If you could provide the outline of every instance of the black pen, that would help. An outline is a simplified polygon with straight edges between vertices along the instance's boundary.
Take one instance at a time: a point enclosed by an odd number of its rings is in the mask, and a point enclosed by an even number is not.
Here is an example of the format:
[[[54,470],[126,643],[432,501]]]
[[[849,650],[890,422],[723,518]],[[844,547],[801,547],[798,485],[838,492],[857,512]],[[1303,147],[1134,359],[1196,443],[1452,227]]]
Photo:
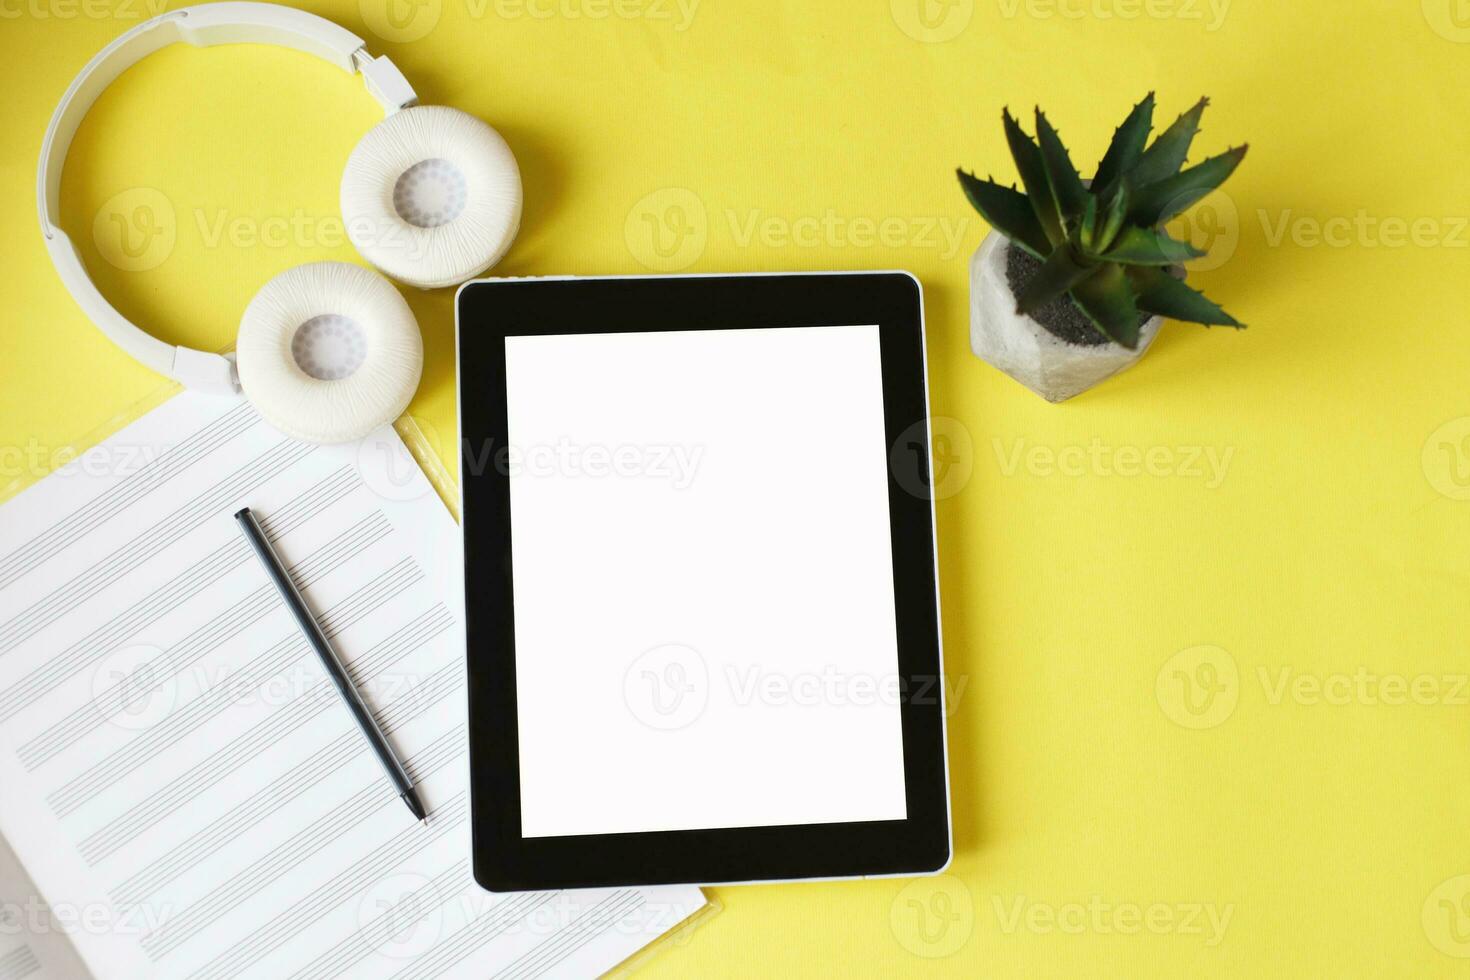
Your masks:
[[[341,661],[335,653],[248,506],[234,514],[244,536],[253,549],[314,650],[361,731],[373,749],[387,775],[410,810],[419,821],[426,823],[426,812],[409,777],[389,745],[383,733],[362,701]]]

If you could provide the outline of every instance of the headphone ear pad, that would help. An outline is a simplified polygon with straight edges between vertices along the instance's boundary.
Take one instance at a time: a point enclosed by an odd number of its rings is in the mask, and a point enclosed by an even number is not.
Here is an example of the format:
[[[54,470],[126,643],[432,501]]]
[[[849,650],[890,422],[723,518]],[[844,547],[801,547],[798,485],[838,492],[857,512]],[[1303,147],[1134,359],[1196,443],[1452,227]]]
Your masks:
[[[364,135],[350,155],[341,181],[341,208],[348,236],[361,254],[389,276],[424,289],[458,284],[488,269],[507,252],[518,230],[522,207],[522,188],[519,170],[509,146],[493,128],[469,114],[443,106],[415,106],[393,113]]]
[[[379,274],[355,264],[320,262],[294,267],[272,278],[255,295],[242,317],[236,348],[237,371],[243,392],[268,423],[290,437],[313,443],[337,443],[357,440],[402,415],[418,386],[423,366],[422,339],[414,315],[396,288]]]

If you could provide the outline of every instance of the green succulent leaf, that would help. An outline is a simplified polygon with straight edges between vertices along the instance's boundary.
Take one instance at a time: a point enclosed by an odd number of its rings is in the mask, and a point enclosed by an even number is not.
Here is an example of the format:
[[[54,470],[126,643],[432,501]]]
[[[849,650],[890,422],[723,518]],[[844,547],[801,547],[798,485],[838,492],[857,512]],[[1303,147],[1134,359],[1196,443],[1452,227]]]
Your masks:
[[[1058,133],[1051,125],[1039,107],[1036,111],[1037,138],[1047,180],[1063,217],[1068,221],[1074,221],[1080,217],[1088,198],[1087,189],[1083,184]]]
[[[1040,150],[1032,139],[1022,131],[1017,121],[1004,109],[1003,123],[1008,144],[1031,206],[1049,242],[1054,246],[1061,244],[1067,238],[1059,208],[1047,178]]]
[[[1148,227],[1160,225],[1186,210],[1218,187],[1232,174],[1246,154],[1248,147],[1241,145],[1164,180],[1142,187],[1135,187],[1128,219],[1135,224]]]
[[[1125,177],[1119,181],[1116,192],[1109,199],[1107,212],[1103,220],[1103,224],[1096,241],[1097,250],[1106,250],[1114,242],[1124,226],[1131,198],[1131,192],[1129,180]]]
[[[1051,253],[1052,247],[1025,195],[1014,189],[956,170],[957,176],[967,198],[989,225],[1025,251],[1043,260]]]
[[[1134,168],[1143,153],[1147,140],[1152,128],[1152,119],[1155,106],[1155,95],[1151,91],[1141,102],[1136,105],[1122,125],[1116,129],[1111,143],[1104,157],[1099,164],[1093,180],[1093,188],[1099,191],[1105,200],[1112,196],[1124,175]]]
[[[1210,325],[1221,325],[1241,328],[1245,326],[1204,295],[1161,269],[1140,267],[1129,269],[1127,274],[1135,289],[1138,307],[1143,311],[1181,321]]]
[[[1131,265],[1166,266],[1201,257],[1206,254],[1189,243],[1174,239],[1163,230],[1131,226],[1122,231],[1108,250],[1100,257],[1106,260]]]
[[[1131,350],[1137,348],[1140,330],[1140,315],[1130,283],[1121,266],[1105,264],[1098,267],[1094,274],[1079,281],[1072,288],[1071,295],[1075,303],[1105,337]]]
[[[1098,204],[1096,196],[1088,195],[1081,218],[1078,237],[1083,251],[1088,254],[1095,254],[1102,249],[1098,244]]]
[[[1131,172],[1134,184],[1139,187],[1169,178],[1178,173],[1187,159],[1191,143],[1198,132],[1202,113],[1210,101],[1203,97],[1197,104],[1178,117],[1148,148],[1137,161]]]
[[[1017,296],[1017,313],[1026,315],[1052,302],[1098,269],[1097,265],[1077,254],[1070,244],[1064,244],[1055,250]]]

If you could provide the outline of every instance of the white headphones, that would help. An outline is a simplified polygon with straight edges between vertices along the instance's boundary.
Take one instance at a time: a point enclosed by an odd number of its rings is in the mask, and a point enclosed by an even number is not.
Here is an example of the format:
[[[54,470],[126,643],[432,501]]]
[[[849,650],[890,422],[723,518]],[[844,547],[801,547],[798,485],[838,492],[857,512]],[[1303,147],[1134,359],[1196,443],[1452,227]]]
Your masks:
[[[291,268],[263,285],[243,314],[234,356],[169,346],[131,323],[106,301],[88,275],[76,246],[58,226],[60,185],[67,152],[80,123],[101,92],[127,68],[170,43],[183,42],[198,46],[246,42],[278,45],[310,53],[362,78],[387,115],[353,149],[342,178],[340,199],[347,235],[364,258],[393,278],[425,289],[451,285],[476,276],[501,258],[519,230],[522,196],[520,175],[509,147],[496,131],[470,115],[448,107],[416,106],[417,96],[401,72],[384,56],[372,57],[359,37],[320,17],[275,4],[231,1],[179,9],[146,21],[109,44],[82,69],[55,110],[43,142],[38,179],[38,206],[47,248],[65,286],[92,321],[121,348],[147,366],[193,389],[220,394],[243,392],[268,421],[291,436],[316,443],[354,440],[401,415],[417,387],[422,369],[422,340],[412,312],[394,287],[379,274],[349,263],[319,262]]]

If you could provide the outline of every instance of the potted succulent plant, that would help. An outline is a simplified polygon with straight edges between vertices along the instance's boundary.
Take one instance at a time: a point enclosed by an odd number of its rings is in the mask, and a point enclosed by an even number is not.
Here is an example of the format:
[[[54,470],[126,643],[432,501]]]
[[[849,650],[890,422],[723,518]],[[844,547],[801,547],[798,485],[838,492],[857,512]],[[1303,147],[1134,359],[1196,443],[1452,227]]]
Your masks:
[[[971,259],[971,342],[974,353],[1054,403],[1074,396],[1135,363],[1147,351],[1165,317],[1207,325],[1244,326],[1184,281],[1180,263],[1204,254],[1189,243],[1172,238],[1163,226],[1221,185],[1236,168],[1248,149],[1244,145],[1185,169],[1184,165],[1208,100],[1203,99],[1149,143],[1155,102],[1152,92],[1124,120],[1090,182],[1081,178],[1057,132],[1037,108],[1035,138],[1027,135],[1007,110],[1002,112],[1004,130],[1024,191],[957,170],[963,193],[993,229]]]

